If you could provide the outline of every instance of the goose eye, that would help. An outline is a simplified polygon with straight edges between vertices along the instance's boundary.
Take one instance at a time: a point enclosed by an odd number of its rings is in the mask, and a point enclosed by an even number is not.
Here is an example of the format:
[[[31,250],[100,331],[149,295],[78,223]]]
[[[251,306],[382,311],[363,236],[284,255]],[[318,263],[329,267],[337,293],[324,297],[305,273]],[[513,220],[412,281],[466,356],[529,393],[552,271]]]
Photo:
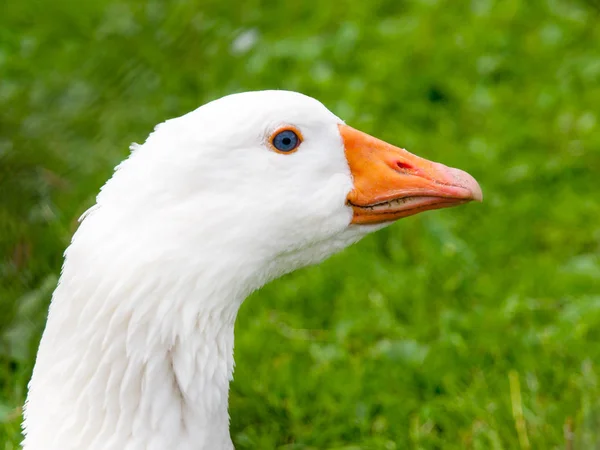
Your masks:
[[[293,130],[284,130],[274,135],[272,139],[272,144],[275,149],[281,152],[287,153],[292,151],[296,149],[299,145],[301,141],[300,137]]]

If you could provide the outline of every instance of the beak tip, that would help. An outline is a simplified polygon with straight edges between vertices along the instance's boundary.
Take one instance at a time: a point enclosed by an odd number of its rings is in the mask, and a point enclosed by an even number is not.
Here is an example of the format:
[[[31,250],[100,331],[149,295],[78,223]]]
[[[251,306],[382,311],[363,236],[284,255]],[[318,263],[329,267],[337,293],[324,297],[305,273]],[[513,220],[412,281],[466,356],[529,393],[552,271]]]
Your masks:
[[[472,199],[477,202],[482,202],[483,200],[483,194],[480,186],[474,179],[475,183],[471,186]]]
[[[483,202],[483,195],[482,190],[479,184],[473,176],[466,172],[462,170],[453,168],[446,168],[450,174],[451,181],[457,185],[463,188],[469,192],[468,200],[479,202]]]

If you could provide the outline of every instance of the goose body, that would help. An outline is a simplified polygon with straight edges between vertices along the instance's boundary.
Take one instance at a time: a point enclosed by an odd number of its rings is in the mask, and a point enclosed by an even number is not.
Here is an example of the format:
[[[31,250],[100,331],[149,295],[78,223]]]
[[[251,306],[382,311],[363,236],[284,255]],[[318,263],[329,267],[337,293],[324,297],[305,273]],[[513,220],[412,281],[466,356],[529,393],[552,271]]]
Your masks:
[[[233,371],[234,325],[238,308],[249,293],[283,274],[320,261],[402,216],[481,199],[480,187],[467,173],[424,160],[349,127],[319,102],[301,94],[283,91],[265,91],[236,94],[211,102],[186,115],[160,124],[142,146],[137,145],[98,194],[97,203],[86,213],[65,254],[61,277],[52,299],[25,406],[23,447],[27,450],[222,450],[234,448],[229,435],[228,390]]]

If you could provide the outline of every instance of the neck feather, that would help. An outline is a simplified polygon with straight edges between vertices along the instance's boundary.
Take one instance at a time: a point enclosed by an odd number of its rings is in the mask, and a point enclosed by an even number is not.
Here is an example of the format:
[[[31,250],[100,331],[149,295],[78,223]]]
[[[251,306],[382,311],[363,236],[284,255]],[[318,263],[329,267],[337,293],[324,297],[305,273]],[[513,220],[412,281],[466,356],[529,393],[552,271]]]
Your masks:
[[[45,331],[41,343],[26,405],[24,426],[26,450],[117,449],[141,449],[220,450],[233,448],[229,435],[228,389],[233,370],[234,323],[239,306],[248,291],[239,280],[245,277],[231,271],[231,264],[205,261],[189,262],[195,269],[187,272],[174,261],[158,267],[151,257],[145,263],[122,265],[123,251],[111,251],[111,245],[99,252],[89,253],[84,222],[68,251],[59,285],[54,294]],[[114,244],[112,249],[123,249],[122,245]]]

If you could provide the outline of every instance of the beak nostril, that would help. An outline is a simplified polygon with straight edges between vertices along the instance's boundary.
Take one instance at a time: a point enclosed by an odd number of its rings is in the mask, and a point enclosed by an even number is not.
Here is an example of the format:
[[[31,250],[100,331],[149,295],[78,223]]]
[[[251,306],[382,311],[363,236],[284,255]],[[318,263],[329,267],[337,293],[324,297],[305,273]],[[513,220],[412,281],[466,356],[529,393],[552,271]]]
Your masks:
[[[400,170],[405,171],[412,171],[413,169],[413,167],[411,165],[401,161],[397,161],[396,164],[396,165]]]

